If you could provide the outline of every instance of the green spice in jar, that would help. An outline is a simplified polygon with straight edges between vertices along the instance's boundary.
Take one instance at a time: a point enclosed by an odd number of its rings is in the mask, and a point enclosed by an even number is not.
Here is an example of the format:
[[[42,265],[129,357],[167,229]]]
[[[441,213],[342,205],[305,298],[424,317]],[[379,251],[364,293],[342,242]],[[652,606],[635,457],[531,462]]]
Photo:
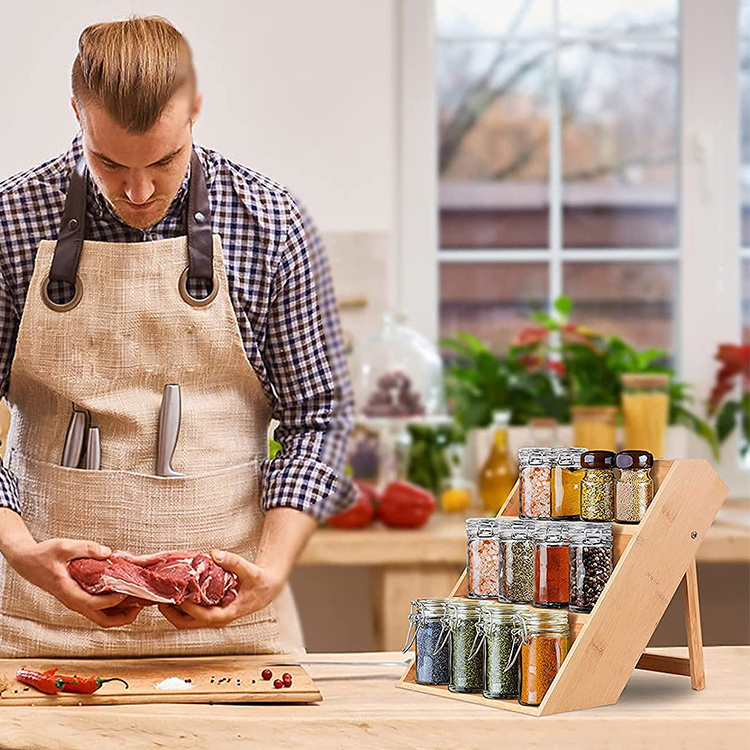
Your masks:
[[[653,481],[650,474],[650,470],[653,465],[653,455],[647,451],[630,450],[618,453],[615,460],[616,466],[621,471],[616,485],[615,518],[620,523],[639,523],[642,519],[653,498]]]
[[[581,456],[581,466],[586,470],[581,483],[581,504],[580,519],[588,521],[612,521],[614,512],[615,480],[613,468],[615,457],[614,452],[602,450],[585,451]]]
[[[484,636],[484,648],[485,658],[484,662],[485,680],[483,694],[486,698],[499,699],[517,698],[518,694],[519,665],[514,656],[514,629],[518,629],[518,616],[523,607],[500,605],[485,605],[482,613],[481,626]]]
[[[531,520],[518,520],[508,521],[500,520],[501,525],[500,554],[500,567],[501,571],[500,590],[500,599],[505,602],[516,603],[532,603],[534,596],[535,572],[535,542],[533,536],[535,522]]]
[[[447,605],[446,623],[450,629],[451,649],[451,668],[449,689],[454,692],[470,693],[481,692],[484,686],[484,660],[480,644],[481,632],[478,628],[481,610],[479,602],[458,600]]]

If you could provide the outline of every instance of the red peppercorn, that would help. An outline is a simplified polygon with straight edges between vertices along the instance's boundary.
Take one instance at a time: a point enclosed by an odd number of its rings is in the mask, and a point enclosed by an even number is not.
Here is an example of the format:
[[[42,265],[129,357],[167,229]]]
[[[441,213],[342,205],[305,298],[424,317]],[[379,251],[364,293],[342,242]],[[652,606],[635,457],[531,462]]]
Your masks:
[[[292,683],[292,675],[289,673],[284,673],[282,676],[283,685],[288,688],[289,687],[291,687]]]
[[[273,684],[274,688],[277,689],[281,689],[284,685],[283,681],[279,679],[276,679]]]
[[[273,675],[272,671],[269,669],[264,669],[261,674],[262,679],[267,681],[272,679]]]

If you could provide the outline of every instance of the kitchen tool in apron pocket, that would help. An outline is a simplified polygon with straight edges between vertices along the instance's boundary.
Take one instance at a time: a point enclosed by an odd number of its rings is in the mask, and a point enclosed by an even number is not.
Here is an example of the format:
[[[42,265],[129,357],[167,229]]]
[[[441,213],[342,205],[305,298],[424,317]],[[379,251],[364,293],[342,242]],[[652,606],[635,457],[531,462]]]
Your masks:
[[[82,468],[90,470],[101,470],[101,446],[100,429],[97,427],[91,427],[88,431],[84,461]]]
[[[180,386],[176,384],[169,384],[164,386],[159,420],[156,475],[166,477],[183,477],[187,475],[174,471],[171,467],[171,463],[176,447],[180,429],[181,415],[181,399]]]
[[[79,466],[83,453],[90,421],[89,411],[79,410],[74,403],[66,435],[62,455],[61,466],[75,468]]]

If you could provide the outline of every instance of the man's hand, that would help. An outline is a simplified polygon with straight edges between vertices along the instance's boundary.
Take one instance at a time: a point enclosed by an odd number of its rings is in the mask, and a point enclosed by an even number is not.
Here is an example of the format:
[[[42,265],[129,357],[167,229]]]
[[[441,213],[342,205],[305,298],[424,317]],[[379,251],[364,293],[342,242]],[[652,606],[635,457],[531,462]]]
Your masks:
[[[272,602],[281,591],[286,580],[284,576],[270,569],[261,567],[234,553],[213,550],[212,555],[214,561],[226,570],[236,574],[239,581],[237,597],[227,604],[219,606],[205,606],[186,601],[179,605],[159,604],[159,609],[166,619],[178,629],[219,628],[240,617],[256,612]]]
[[[117,593],[94,595],[89,594],[70,576],[67,565],[70,560],[83,557],[105,559],[112,553],[110,549],[92,541],[55,538],[40,542],[32,542],[5,554],[9,564],[25,579],[56,597],[62,604],[103,628],[127,625],[133,622],[142,609],[142,605],[130,601],[119,607],[129,595]]]

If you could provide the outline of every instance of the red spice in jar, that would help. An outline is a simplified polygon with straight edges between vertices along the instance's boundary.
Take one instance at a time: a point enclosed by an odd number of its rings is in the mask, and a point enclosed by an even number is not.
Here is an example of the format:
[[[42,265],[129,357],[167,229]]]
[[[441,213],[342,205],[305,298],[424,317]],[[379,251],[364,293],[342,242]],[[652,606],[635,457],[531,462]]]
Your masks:
[[[542,543],[537,543],[536,549],[535,599],[533,604],[541,606],[566,607],[569,601],[569,545],[549,545]]]

